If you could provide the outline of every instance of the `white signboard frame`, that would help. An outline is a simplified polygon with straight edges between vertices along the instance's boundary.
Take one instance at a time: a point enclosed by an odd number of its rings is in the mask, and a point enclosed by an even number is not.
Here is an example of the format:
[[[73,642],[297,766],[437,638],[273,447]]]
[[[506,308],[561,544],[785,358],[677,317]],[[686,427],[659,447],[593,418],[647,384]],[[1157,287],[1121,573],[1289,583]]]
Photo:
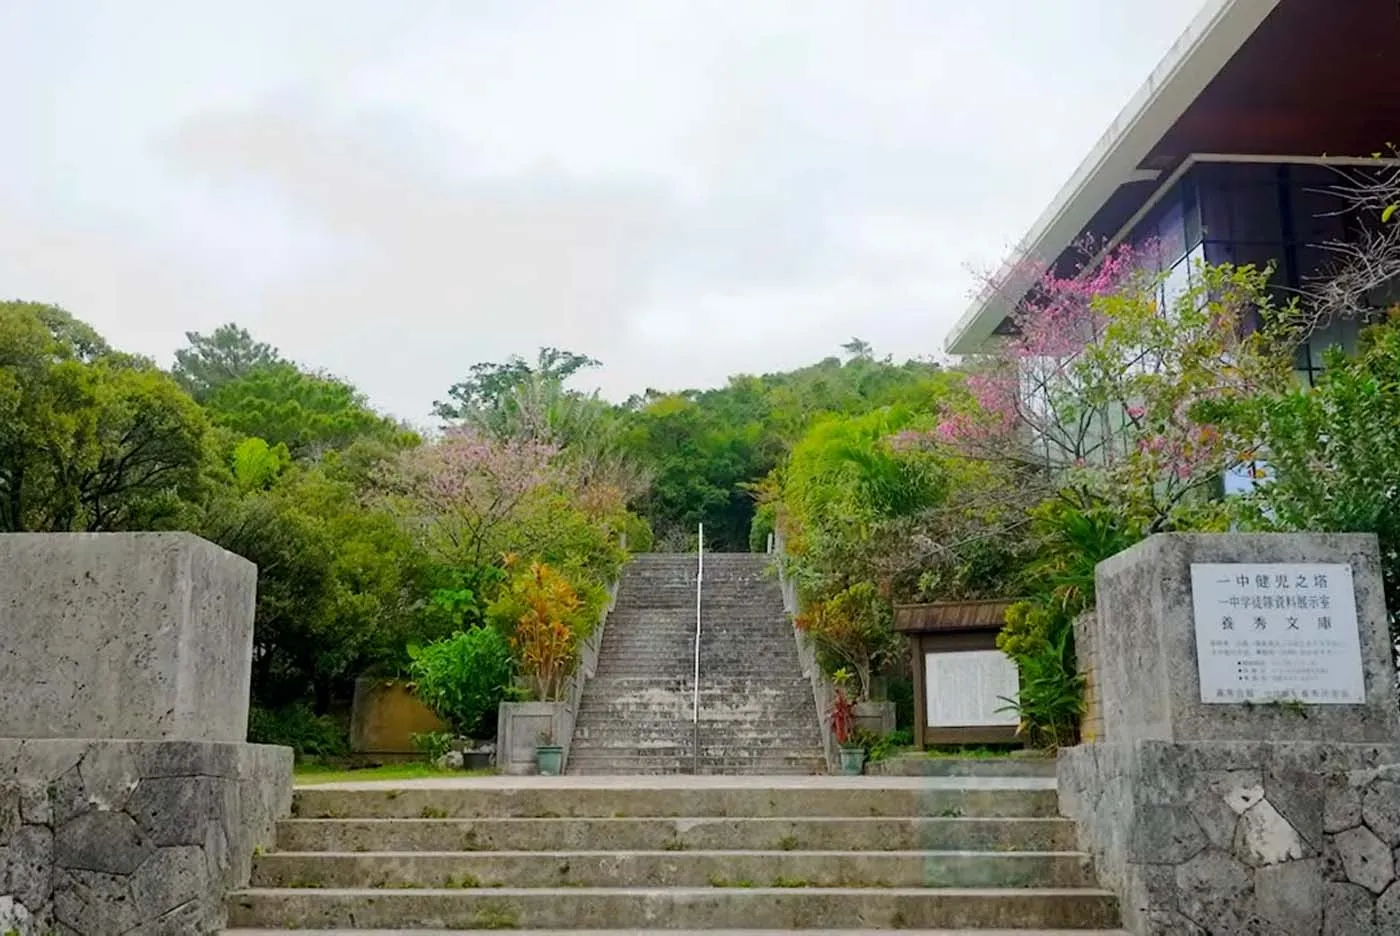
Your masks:
[[[1345,563],[1192,563],[1191,568],[1194,621],[1202,703],[1229,704],[1295,701],[1311,705],[1361,705],[1366,699],[1352,568]]]
[[[1019,690],[1019,673],[1014,662],[999,650],[925,652],[925,678],[926,726],[938,728],[1018,726],[1019,719],[1015,711],[1008,708],[1007,698],[1017,699]]]

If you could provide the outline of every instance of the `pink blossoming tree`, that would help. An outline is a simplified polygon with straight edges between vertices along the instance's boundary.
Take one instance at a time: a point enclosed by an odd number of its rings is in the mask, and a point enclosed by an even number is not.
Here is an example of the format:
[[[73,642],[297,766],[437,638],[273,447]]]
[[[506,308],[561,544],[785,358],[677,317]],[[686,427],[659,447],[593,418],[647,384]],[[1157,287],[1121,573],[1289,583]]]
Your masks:
[[[523,439],[499,440],[470,429],[452,428],[439,441],[405,452],[380,480],[391,504],[403,519],[418,530],[427,549],[445,564],[468,569],[497,561],[503,551],[502,537],[528,499],[558,479],[554,462],[559,450],[551,444]]]
[[[1020,271],[1034,283],[1012,317],[1013,333],[1002,338],[994,353],[974,362],[967,383],[973,405],[945,413],[937,431],[940,440],[972,456],[1010,463],[1061,496],[1083,504],[1098,502],[1126,512],[1147,532],[1174,528],[1189,514],[1193,525],[1210,525],[1213,509],[1199,493],[1219,486],[1226,471],[1254,458],[1249,442],[1210,420],[1211,409],[1221,403],[1289,386],[1296,317],[1292,309],[1275,306],[1268,289],[1269,270],[1196,264],[1189,273],[1160,270],[1159,249],[1124,245],[1109,251],[1085,273],[1066,277],[1049,270]]]

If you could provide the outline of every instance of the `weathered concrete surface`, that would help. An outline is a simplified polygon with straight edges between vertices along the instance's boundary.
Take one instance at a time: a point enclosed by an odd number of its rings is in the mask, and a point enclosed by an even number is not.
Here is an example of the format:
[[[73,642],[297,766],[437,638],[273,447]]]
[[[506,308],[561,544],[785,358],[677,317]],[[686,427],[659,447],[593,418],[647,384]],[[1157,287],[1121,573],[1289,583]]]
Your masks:
[[[952,851],[1072,851],[1078,848],[1074,823],[1060,818],[825,817],[797,818],[710,817],[706,818],[646,817],[558,818],[545,823],[536,818],[454,819],[424,822],[419,819],[286,819],[277,825],[277,848],[287,851],[398,852],[421,851],[547,851],[560,849],[680,851],[727,849],[754,850],[901,850],[924,849]]]
[[[1093,625],[1097,685],[1106,740],[1121,743],[1144,739],[1187,741],[1261,741],[1389,744],[1400,741],[1400,711],[1393,692],[1394,672],[1376,537],[1370,534],[1165,534],[1154,536],[1099,564],[1096,574],[1097,621]],[[1201,703],[1190,571],[1191,563],[1276,562],[1348,563],[1352,566],[1367,700],[1365,706],[1311,706],[1305,720],[1279,706]]]
[[[253,887],[293,887],[358,888],[397,887],[442,888],[449,882],[466,887],[697,887],[730,885],[840,887],[875,881],[886,887],[1039,888],[1091,888],[1097,885],[1088,859],[1080,853],[1013,853],[918,850],[716,850],[702,851],[555,850],[520,853],[453,852],[387,853],[328,852],[267,854],[254,860]]]
[[[1052,757],[931,757],[921,753],[897,755],[880,761],[867,762],[865,772],[867,776],[938,777],[1054,777],[1056,773],[1056,760]]]
[[[114,534],[0,534],[0,635],[0,738],[98,738],[239,741],[246,739],[256,570],[250,562],[185,532]]]
[[[523,889],[252,889],[231,898],[230,918],[233,925],[317,928],[396,926],[409,919],[426,926],[513,929],[559,928],[596,929],[621,926],[643,932],[677,928],[768,928],[802,930],[820,926],[893,928],[966,927],[1107,929],[1116,925],[1117,913],[1113,897],[1100,890],[1036,889],[866,888],[753,888],[739,887],[595,889],[591,888]]]
[[[905,929],[900,931],[910,936],[1085,936],[1082,930],[1018,930],[976,928],[952,930],[944,929]],[[488,933],[495,931],[454,929],[372,930],[360,929],[348,930],[316,930],[316,936],[465,936]],[[792,930],[746,929],[665,930],[669,936],[791,936]],[[590,930],[581,932],[577,930],[532,929],[529,936],[638,936],[635,930]],[[804,936],[883,936],[889,930],[855,929],[827,930],[803,930]],[[227,930],[220,936],[290,936],[299,931],[276,929],[249,929]],[[1128,936],[1127,932],[1116,930],[1095,930],[1095,936]]]
[[[454,779],[437,783],[412,781],[351,786],[326,784],[297,789],[292,813],[301,818],[435,818],[688,817],[1054,817],[1058,813],[1054,781],[1047,778],[849,778],[862,783],[840,783],[836,777],[791,777],[795,782],[783,783],[787,778],[747,778],[749,782],[680,784],[679,778],[563,777],[526,782],[504,777]],[[745,778],[700,778],[690,780],[740,780]]]
[[[176,741],[0,740],[0,933],[13,928],[23,935],[56,933],[65,936],[109,936],[139,927],[142,934],[188,934],[210,932],[224,924],[223,895],[248,881],[254,849],[272,845],[275,821],[288,813],[291,795],[291,750],[259,745]]]

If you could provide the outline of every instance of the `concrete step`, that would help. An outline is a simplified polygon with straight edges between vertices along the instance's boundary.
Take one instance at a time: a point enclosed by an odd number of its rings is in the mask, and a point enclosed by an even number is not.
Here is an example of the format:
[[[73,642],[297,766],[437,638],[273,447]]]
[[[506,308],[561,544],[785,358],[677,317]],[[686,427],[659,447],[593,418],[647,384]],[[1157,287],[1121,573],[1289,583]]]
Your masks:
[[[333,784],[297,789],[293,801],[293,815],[306,818],[414,818],[422,816],[448,818],[610,816],[623,801],[630,815],[696,817],[713,816],[786,817],[855,816],[964,816],[1041,817],[1057,815],[1058,802],[1052,779],[999,779],[888,778],[878,786],[852,782],[866,778],[833,778],[787,785],[710,784],[699,786],[672,784],[634,785],[621,796],[617,784],[580,785],[559,777],[562,782],[513,785],[410,786],[408,781],[402,789],[338,788]]]
[[[893,757],[882,761],[866,763],[866,775],[877,776],[978,777],[1039,777],[1052,778],[1056,776],[1056,762],[1054,758],[1038,757],[997,757],[979,758],[931,757],[920,754],[912,754]]]
[[[568,774],[584,776],[677,775],[697,774],[710,776],[719,775],[754,776],[810,776],[826,773],[826,761],[820,757],[799,755],[776,757],[754,755],[702,756],[697,763],[689,754],[671,757],[630,753],[624,749],[615,749],[590,757],[575,757],[571,754],[568,765]]]
[[[1085,936],[1086,930],[1078,929],[899,929],[910,936]],[[474,936],[485,936],[498,930],[476,929],[318,929],[315,936]],[[784,936],[793,931],[789,929],[668,929],[665,936]],[[516,929],[523,936],[637,936],[637,929]],[[224,929],[219,936],[306,936],[303,929],[244,929]],[[807,936],[880,936],[890,931],[881,929],[804,929]],[[1130,936],[1125,929],[1098,929],[1087,931],[1094,936]]]
[[[290,819],[276,824],[276,848],[285,851],[522,851],[570,849],[658,850],[675,851],[727,849],[796,851],[811,850],[1070,851],[1077,847],[1074,823],[1060,818],[721,818],[612,816],[603,818],[434,820],[430,819]]]
[[[815,888],[706,887],[702,888],[564,888],[520,889],[248,889],[234,893],[228,900],[230,926],[333,927],[393,927],[412,919],[417,926],[495,928],[621,927],[638,929],[740,927],[807,929],[818,927],[1101,928],[1118,925],[1117,901],[1108,892],[1096,889]]]
[[[390,887],[446,888],[541,887],[693,887],[718,886],[835,887],[1083,888],[1095,886],[1091,864],[1086,855],[1068,852],[1036,853],[901,851],[867,852],[835,851],[639,851],[459,852],[286,852],[257,856],[253,864],[251,887],[385,888]]]

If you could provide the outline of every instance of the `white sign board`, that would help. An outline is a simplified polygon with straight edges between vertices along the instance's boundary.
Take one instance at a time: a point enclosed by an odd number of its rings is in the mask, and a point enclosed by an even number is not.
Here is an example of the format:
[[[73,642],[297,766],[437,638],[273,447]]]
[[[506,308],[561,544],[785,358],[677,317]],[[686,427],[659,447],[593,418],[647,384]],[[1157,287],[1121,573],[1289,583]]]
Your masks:
[[[925,654],[926,725],[933,727],[958,727],[1017,726],[1019,719],[1014,711],[997,711],[1008,707],[1007,699],[1016,699],[1019,691],[1019,676],[1015,664],[999,650],[931,652]]]
[[[1365,691],[1352,571],[1347,564],[1191,564],[1194,619],[1202,703],[1231,703],[1294,700],[1309,704],[1365,704]]]

